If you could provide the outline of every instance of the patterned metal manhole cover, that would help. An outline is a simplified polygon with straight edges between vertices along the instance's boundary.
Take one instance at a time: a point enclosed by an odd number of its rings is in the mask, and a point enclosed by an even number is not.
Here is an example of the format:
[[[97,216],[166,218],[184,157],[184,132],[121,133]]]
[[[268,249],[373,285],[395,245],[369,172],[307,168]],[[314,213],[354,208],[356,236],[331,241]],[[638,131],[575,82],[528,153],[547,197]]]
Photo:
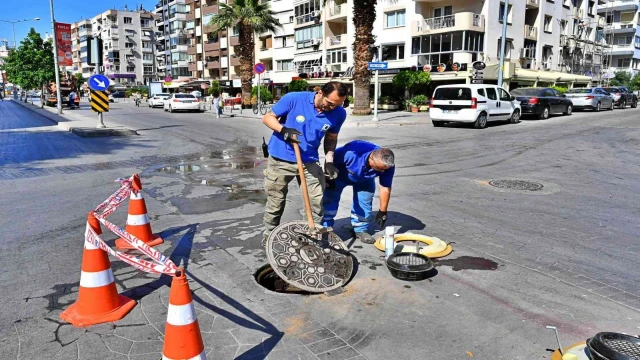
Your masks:
[[[521,180],[491,180],[488,185],[498,188],[511,190],[534,191],[543,190],[543,184],[531,181]]]
[[[353,270],[353,261],[351,255],[341,239],[333,233],[322,234],[322,240],[316,240],[301,234],[307,232],[308,224],[304,221],[293,221],[279,225],[273,230],[267,241],[266,251],[269,261],[277,275],[292,285],[302,290],[318,293],[336,289],[345,285],[350,278]]]

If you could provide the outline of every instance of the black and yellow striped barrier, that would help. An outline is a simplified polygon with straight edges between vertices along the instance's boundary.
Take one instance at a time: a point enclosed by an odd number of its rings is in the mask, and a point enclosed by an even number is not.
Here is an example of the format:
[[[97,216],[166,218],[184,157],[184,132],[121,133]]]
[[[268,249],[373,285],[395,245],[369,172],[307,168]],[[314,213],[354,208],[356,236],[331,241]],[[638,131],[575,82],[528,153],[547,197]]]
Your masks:
[[[92,111],[100,113],[109,111],[109,102],[107,93],[104,91],[95,91],[95,90],[90,93],[91,102],[90,100]]]

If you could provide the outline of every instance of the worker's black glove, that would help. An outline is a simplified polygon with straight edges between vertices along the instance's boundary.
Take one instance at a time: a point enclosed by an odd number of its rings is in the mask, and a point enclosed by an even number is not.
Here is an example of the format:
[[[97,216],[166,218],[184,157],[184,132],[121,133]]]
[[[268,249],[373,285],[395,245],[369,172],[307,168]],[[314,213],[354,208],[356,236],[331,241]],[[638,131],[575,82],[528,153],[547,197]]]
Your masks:
[[[387,220],[387,212],[385,211],[378,211],[378,212],[375,219],[376,224],[381,228],[383,228]]]
[[[280,134],[282,134],[284,139],[284,141],[291,143],[299,143],[300,141],[294,138],[293,134],[294,135],[299,136],[297,135],[302,135],[302,133],[295,129],[286,127],[283,126],[281,130],[280,129]]]
[[[335,180],[338,176],[339,172],[336,166],[331,162],[325,162],[324,168],[324,172],[326,176],[329,180]]]

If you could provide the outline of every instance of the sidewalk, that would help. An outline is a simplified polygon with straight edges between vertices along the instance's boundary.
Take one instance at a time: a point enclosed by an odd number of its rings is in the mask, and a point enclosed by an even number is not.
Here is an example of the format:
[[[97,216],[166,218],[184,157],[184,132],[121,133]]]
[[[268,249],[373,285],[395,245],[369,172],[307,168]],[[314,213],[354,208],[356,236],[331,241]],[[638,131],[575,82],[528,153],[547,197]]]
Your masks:
[[[98,114],[92,111],[87,101],[78,108],[72,110],[63,108],[62,115],[57,115],[57,108],[46,106],[41,109],[39,99],[33,98],[33,105],[30,98],[28,102],[12,100],[16,103],[54,122],[62,130],[69,131],[81,136],[89,137],[94,136],[117,136],[138,135],[135,131],[109,121],[108,129],[100,129],[96,128],[98,121]]]
[[[420,113],[414,113],[403,111],[387,111],[383,110],[378,112],[379,121],[375,122],[372,121],[373,115],[359,116],[352,115],[352,109],[347,109],[347,118],[344,126],[351,127],[368,127],[391,126],[429,125],[431,125],[431,120],[428,114],[424,112]],[[254,114],[251,109],[243,109],[241,114],[239,110],[235,110],[230,114],[238,118],[260,119],[264,116],[260,114]],[[229,113],[226,113],[222,116],[229,116]]]

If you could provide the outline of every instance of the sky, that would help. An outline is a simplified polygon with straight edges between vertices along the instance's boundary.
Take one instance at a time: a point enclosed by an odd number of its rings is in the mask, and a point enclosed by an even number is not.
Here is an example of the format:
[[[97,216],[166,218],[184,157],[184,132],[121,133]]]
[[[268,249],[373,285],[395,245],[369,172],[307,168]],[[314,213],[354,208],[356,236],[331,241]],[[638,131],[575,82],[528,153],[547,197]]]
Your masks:
[[[32,26],[45,38],[45,33],[51,34],[52,28],[50,8],[50,4],[49,0],[0,0],[0,20],[14,21],[39,17],[40,21],[30,21],[15,24],[16,39],[18,43],[26,36]],[[54,0],[54,6],[55,18],[57,22],[66,23],[72,23],[84,19],[93,17],[109,9],[114,9],[123,10],[126,4],[129,9],[133,9],[138,5],[142,4],[146,10],[154,10],[157,0],[135,0],[131,1],[121,0],[91,0],[87,1],[69,0]],[[0,39],[7,38],[12,46],[13,44],[13,33],[12,24],[0,21]],[[24,4],[28,2],[28,5],[17,5],[20,3]]]

